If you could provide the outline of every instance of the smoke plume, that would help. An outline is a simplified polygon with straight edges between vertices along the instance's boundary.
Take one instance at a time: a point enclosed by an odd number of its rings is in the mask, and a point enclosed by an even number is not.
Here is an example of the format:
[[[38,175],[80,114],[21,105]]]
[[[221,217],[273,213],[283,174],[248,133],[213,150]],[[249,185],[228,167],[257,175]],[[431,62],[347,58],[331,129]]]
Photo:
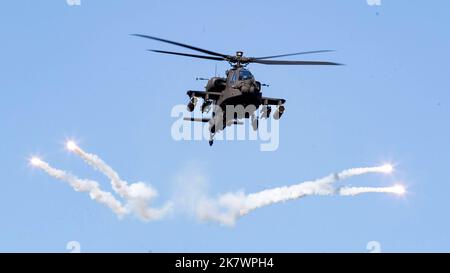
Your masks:
[[[348,179],[348,178],[369,173],[390,173],[393,169],[391,165],[383,165],[383,166],[359,168],[353,168],[341,171],[316,180],[303,182],[295,185],[287,186],[264,190],[256,193],[246,194],[242,191],[235,193],[228,193],[221,195],[214,199],[205,197],[199,200],[196,207],[196,213],[200,219],[215,221],[225,225],[234,225],[238,218],[245,215],[253,210],[276,203],[284,202],[312,195],[341,195],[348,196],[370,192],[403,194],[404,190],[403,186],[386,187],[382,188],[372,187],[351,187],[337,188],[333,185],[336,181]]]
[[[116,200],[111,193],[102,191],[99,186],[98,182],[91,180],[85,179],[81,179],[63,170],[58,169],[54,168],[44,161],[40,159],[36,158],[32,158],[31,163],[32,165],[41,169],[51,176],[57,179],[65,182],[69,184],[75,191],[82,192],[88,192],[90,197],[94,200],[109,207],[112,211],[120,217],[127,213],[126,208],[122,205],[120,201]]]
[[[394,170],[390,164],[379,166],[346,169],[340,172],[331,174],[322,178],[292,185],[263,190],[259,192],[247,194],[243,191],[226,193],[213,198],[206,193],[205,182],[202,175],[197,172],[185,175],[181,178],[181,186],[177,187],[179,191],[171,200],[161,207],[155,209],[148,204],[158,196],[158,192],[151,186],[142,182],[130,183],[121,179],[118,173],[97,155],[84,151],[72,141],[66,143],[67,149],[79,156],[88,164],[108,178],[115,193],[125,200],[125,207],[120,201],[116,200],[112,193],[102,191],[96,181],[81,179],[65,171],[53,168],[47,163],[36,157],[31,159],[31,164],[43,170],[53,177],[66,182],[77,191],[88,192],[91,198],[107,206],[119,216],[126,214],[133,213],[145,221],[160,219],[167,215],[173,208],[173,204],[178,204],[180,209],[191,212],[197,217],[202,220],[219,222],[224,225],[233,226],[237,219],[256,209],[273,204],[293,200],[312,195],[331,195],[352,196],[365,193],[391,193],[400,195],[405,193],[404,187],[400,185],[389,187],[336,187],[334,182],[341,181],[356,176],[372,173],[390,173]]]
[[[146,221],[160,219],[171,211],[171,203],[169,202],[160,208],[153,208],[149,206],[149,203],[158,196],[158,192],[151,186],[143,182],[138,182],[131,184],[124,180],[122,180],[117,172],[97,155],[83,151],[74,141],[68,141],[66,145],[68,150],[73,152],[95,169],[99,171],[108,178],[114,191],[127,201],[127,206],[130,210],[135,212],[137,216]]]

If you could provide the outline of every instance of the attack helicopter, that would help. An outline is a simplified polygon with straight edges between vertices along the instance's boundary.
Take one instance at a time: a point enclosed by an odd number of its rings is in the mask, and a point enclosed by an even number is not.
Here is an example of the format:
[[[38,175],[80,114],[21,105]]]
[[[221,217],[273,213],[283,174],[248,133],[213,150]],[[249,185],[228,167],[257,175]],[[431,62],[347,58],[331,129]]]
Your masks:
[[[269,118],[273,107],[277,107],[272,117],[278,121],[285,111],[285,99],[280,98],[264,97],[262,93],[262,86],[268,86],[256,80],[252,73],[247,69],[247,65],[254,63],[268,65],[342,65],[339,63],[324,61],[306,61],[272,60],[276,58],[298,55],[329,52],[334,50],[321,50],[309,51],[261,57],[246,57],[242,51],[237,51],[234,56],[212,51],[189,45],[152,36],[140,34],[131,34],[134,36],[159,41],[203,53],[203,55],[151,49],[150,51],[158,53],[189,57],[217,61],[225,61],[229,63],[231,67],[226,73],[226,77],[212,77],[208,79],[199,78],[207,81],[204,91],[190,90],[186,91],[189,98],[187,109],[190,112],[194,111],[199,98],[203,100],[202,104],[200,109],[202,113],[209,112],[212,106],[213,110],[211,118],[201,118],[185,117],[184,120],[195,122],[204,122],[209,123],[209,130],[210,134],[209,145],[213,145],[214,135],[218,132],[233,124],[243,124],[239,119],[246,118],[250,118],[253,130],[257,130],[259,117],[256,116],[256,112],[261,105],[260,118]]]

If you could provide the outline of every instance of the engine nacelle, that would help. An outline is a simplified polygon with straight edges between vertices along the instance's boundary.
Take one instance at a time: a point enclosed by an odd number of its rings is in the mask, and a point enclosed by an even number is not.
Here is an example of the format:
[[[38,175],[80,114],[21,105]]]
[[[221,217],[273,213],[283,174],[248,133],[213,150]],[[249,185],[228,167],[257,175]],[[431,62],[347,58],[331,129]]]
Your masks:
[[[226,85],[226,80],[225,78],[217,77],[212,77],[208,82],[206,86],[206,91],[209,92],[221,92],[225,89]]]

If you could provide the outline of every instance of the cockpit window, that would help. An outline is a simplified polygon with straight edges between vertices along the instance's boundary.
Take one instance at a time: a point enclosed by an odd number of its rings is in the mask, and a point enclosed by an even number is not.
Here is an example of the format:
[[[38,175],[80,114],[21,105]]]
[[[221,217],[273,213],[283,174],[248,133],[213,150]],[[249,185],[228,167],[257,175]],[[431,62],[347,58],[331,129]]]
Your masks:
[[[250,71],[243,69],[241,70],[240,71],[239,80],[246,80],[253,79],[253,76]]]
[[[234,84],[237,80],[237,72],[234,71],[232,72],[233,74],[230,79],[230,84]]]

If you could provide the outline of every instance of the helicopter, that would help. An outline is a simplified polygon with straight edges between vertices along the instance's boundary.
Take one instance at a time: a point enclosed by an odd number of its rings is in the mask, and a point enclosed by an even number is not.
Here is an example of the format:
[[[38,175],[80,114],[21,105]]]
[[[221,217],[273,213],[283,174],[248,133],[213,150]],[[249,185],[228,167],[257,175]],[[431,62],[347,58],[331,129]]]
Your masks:
[[[228,126],[235,124],[244,124],[239,119],[246,118],[250,118],[253,130],[258,130],[259,119],[256,115],[256,111],[262,106],[260,113],[261,118],[268,118],[272,110],[272,106],[277,107],[272,117],[276,120],[280,119],[285,111],[284,105],[287,100],[280,98],[263,97],[262,92],[262,87],[267,85],[257,81],[253,75],[246,67],[251,63],[269,65],[342,65],[339,63],[324,61],[303,61],[271,60],[271,59],[297,55],[329,52],[334,50],[318,50],[260,57],[246,57],[242,51],[237,51],[235,55],[229,55],[212,51],[189,45],[152,36],[140,34],[131,34],[131,35],[174,45],[202,53],[207,55],[194,54],[152,49],[147,51],[159,53],[196,58],[218,61],[225,61],[229,63],[231,67],[226,73],[226,77],[211,77],[210,79],[196,78],[200,80],[207,80],[205,91],[187,90],[188,99],[187,110],[193,112],[199,99],[203,100],[202,104],[200,109],[202,113],[208,113],[213,106],[213,110],[211,118],[189,118],[185,117],[184,120],[194,122],[202,122],[209,123],[209,130],[210,134],[209,145],[213,146],[214,135]]]

